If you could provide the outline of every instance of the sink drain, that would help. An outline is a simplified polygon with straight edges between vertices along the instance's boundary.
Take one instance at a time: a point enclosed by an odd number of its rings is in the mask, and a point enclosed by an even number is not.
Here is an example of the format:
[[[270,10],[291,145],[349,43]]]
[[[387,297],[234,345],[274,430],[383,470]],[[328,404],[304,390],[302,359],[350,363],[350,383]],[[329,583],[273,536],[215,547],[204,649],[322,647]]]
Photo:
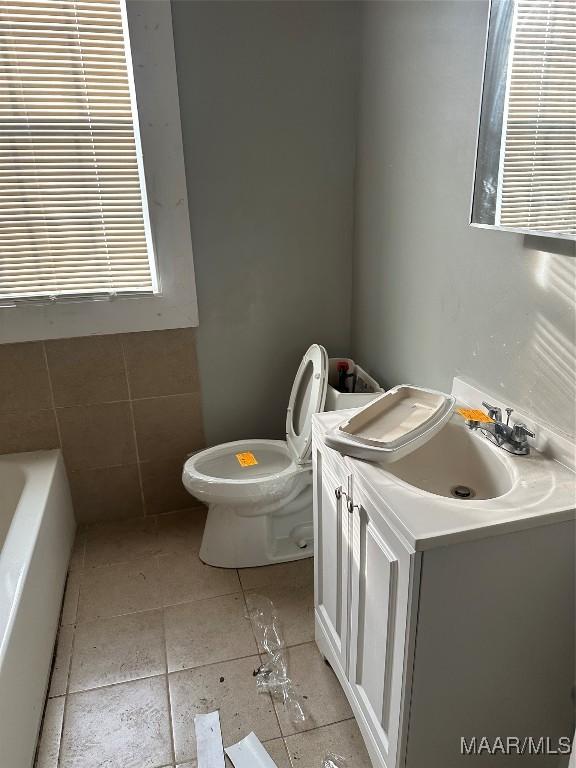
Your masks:
[[[463,485],[455,485],[450,490],[450,494],[455,498],[461,499],[465,499],[474,498],[475,494],[474,490],[467,486]]]

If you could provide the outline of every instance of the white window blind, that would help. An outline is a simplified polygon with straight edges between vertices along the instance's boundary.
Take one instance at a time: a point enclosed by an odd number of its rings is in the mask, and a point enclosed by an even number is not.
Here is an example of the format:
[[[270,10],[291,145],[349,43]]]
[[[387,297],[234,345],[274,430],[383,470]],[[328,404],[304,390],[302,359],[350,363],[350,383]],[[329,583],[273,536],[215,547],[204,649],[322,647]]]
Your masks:
[[[157,282],[149,224],[130,57],[124,0],[1,0],[0,5],[0,300],[33,297],[108,294],[157,291]]]
[[[507,227],[576,234],[576,3],[572,0],[516,0],[505,108],[504,132],[501,153],[499,196],[496,223]]]

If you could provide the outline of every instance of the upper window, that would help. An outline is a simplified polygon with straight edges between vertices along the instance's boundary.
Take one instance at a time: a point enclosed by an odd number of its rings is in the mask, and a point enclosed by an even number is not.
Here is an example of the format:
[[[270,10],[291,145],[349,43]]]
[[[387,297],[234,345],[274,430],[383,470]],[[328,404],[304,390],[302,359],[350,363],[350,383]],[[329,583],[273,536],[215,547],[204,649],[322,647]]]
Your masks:
[[[158,288],[146,194],[125,6],[123,0],[8,0],[0,5],[0,301],[138,293],[155,294]]]
[[[574,238],[576,234],[576,6],[572,0],[493,0],[491,7],[472,218],[472,223],[495,226],[505,229]]]

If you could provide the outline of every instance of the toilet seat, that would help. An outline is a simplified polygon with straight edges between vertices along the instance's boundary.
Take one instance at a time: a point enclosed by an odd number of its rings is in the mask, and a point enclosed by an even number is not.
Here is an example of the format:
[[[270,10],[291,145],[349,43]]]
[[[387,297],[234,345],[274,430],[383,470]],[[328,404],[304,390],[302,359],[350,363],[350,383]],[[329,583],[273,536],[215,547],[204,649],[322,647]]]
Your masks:
[[[283,497],[289,493],[295,477],[309,469],[295,463],[287,443],[280,440],[255,439],[229,442],[202,451],[189,458],[184,465],[183,480],[185,487],[199,499],[208,503],[229,504],[253,504],[263,500]],[[251,453],[258,463],[250,466],[243,466],[239,463],[237,455]]]
[[[293,383],[286,418],[286,435],[287,443],[295,461],[299,464],[309,461],[311,454],[312,432],[312,416],[324,410],[327,392],[329,363],[326,349],[322,345],[314,344],[308,348],[301,362]]]
[[[309,469],[312,435],[312,415],[323,410],[327,392],[328,370],[328,358],[326,350],[318,344],[313,344],[303,357],[294,380],[286,416],[286,441],[261,439],[234,441],[203,450],[189,458],[184,465],[183,482],[188,491],[199,499],[208,503],[246,504],[290,495],[293,487],[293,479],[300,473]],[[255,463],[246,465],[242,463],[242,453],[252,456]]]

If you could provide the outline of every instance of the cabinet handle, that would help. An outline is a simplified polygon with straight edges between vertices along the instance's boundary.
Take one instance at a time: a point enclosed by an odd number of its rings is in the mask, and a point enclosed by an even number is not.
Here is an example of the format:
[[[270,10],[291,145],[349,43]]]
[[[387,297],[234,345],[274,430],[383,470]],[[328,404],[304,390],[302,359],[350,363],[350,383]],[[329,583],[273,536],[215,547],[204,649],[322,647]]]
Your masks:
[[[340,501],[342,497],[343,493],[342,489],[343,488],[339,487],[335,489],[335,496],[338,501]]]
[[[348,512],[353,515],[354,509],[359,509],[359,505],[353,503],[352,499],[348,497],[347,506]]]

